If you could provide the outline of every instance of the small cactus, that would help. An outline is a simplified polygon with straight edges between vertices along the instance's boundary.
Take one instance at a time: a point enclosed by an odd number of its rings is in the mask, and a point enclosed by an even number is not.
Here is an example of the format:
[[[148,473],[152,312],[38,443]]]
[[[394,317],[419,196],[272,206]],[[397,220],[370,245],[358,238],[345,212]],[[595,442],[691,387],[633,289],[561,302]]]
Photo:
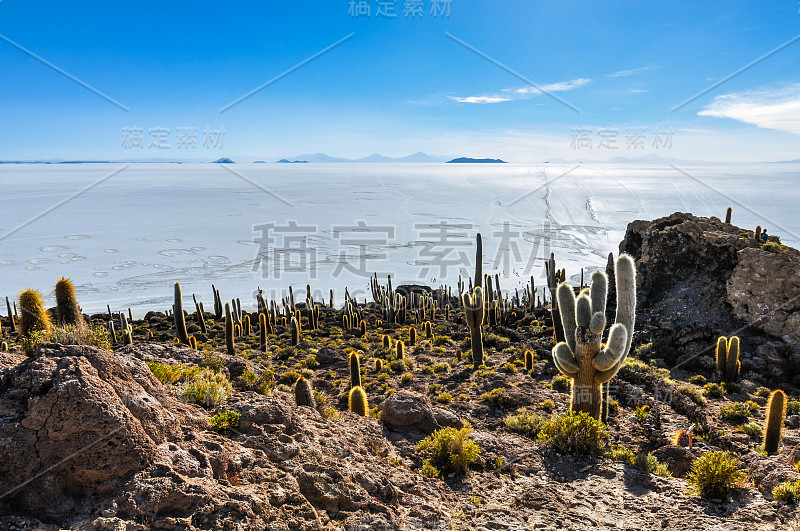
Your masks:
[[[383,364],[381,359],[375,359],[375,372],[379,372],[382,370]]]
[[[764,431],[763,450],[769,453],[776,453],[779,449],[782,436],[782,429],[787,407],[787,401],[785,393],[781,390],[775,390],[770,395],[768,400]]]
[[[727,224],[731,224],[732,214],[732,207],[729,206],[727,209],[726,214],[725,223]]]
[[[312,387],[309,381],[301,375],[297,381],[295,387],[295,401],[297,406],[305,406],[313,408],[316,408],[316,402],[313,393]]]
[[[717,369],[721,378],[727,382],[735,382],[738,378],[741,367],[741,363],[739,359],[740,349],[740,342],[738,337],[734,336],[727,338],[724,336],[720,336],[717,341],[716,350],[716,359]]]
[[[263,353],[267,351],[267,321],[265,313],[259,313],[259,325],[260,345],[260,349]]]
[[[409,346],[413,346],[416,345],[416,337],[417,333],[416,332],[416,328],[412,325],[409,330]]]
[[[251,324],[249,315],[245,315],[243,316],[242,325],[243,333],[245,337],[246,337],[250,336],[251,332]]]
[[[350,370],[351,388],[361,386],[362,380],[361,382],[360,362],[359,357],[357,352],[353,352],[350,356],[349,363]]]
[[[382,338],[382,342],[383,348],[391,348],[391,340],[389,336],[384,334]]]
[[[22,314],[20,321],[20,334],[23,336],[28,336],[35,331],[48,331],[50,328],[50,319],[40,295],[36,290],[30,289],[23,291],[20,295],[20,310]]]
[[[0,345],[0,351],[4,352],[8,352],[9,348],[8,343],[6,342],[2,342]]]
[[[455,352],[455,356],[456,358],[459,362],[462,360],[462,356],[463,354],[461,349],[457,349]]]
[[[55,291],[57,310],[56,314],[60,325],[73,325],[78,326],[83,324],[83,317],[77,302],[74,286],[70,280],[62,277],[56,284]]]
[[[360,322],[359,328],[360,330],[360,335],[361,337],[365,337],[366,335],[366,321],[362,319]]]
[[[348,405],[349,410],[352,412],[362,416],[367,416],[369,410],[367,396],[365,390],[360,386],[356,386],[351,389],[349,394]]]
[[[402,340],[398,340],[396,344],[396,359],[397,359],[401,360],[405,358],[405,346]]]
[[[189,340],[182,303],[182,294],[180,282],[176,282],[174,286],[174,298],[173,311],[177,337],[180,343],[188,344]]]
[[[195,337],[194,336],[190,336],[189,339],[189,345],[193,350],[197,350],[197,342]]]
[[[534,358],[532,351],[528,350],[526,350],[524,354],[525,368],[526,372],[530,372],[533,368],[533,364]]]
[[[224,309],[225,313],[225,329],[226,349],[229,356],[235,356],[234,335],[234,325],[230,303],[225,303]]]

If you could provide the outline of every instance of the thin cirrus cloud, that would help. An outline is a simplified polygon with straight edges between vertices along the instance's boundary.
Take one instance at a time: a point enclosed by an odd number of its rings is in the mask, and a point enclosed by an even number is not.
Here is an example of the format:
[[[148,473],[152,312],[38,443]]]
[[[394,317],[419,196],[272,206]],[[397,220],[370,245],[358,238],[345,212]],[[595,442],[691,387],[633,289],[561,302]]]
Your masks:
[[[771,87],[755,90],[718,96],[708,105],[697,115],[721,118],[727,118],[754,125],[760,128],[776,130],[800,135],[800,82],[776,87]]]
[[[510,88],[502,89],[500,94],[488,96],[472,96],[466,97],[448,96],[449,99],[460,103],[471,103],[484,104],[506,102],[516,100],[525,99],[545,93],[568,91],[590,83],[592,79],[580,78],[571,80],[537,86],[529,86],[518,88]]]
[[[656,65],[649,65],[647,66],[633,69],[625,70],[621,70],[608,75],[608,77],[616,78],[621,77],[628,77],[640,73],[661,68]]]

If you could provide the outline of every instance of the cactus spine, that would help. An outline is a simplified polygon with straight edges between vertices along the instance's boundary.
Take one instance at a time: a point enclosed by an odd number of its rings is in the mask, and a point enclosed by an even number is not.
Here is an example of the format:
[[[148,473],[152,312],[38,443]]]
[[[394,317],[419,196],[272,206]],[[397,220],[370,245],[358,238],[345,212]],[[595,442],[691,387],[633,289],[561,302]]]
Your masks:
[[[356,386],[351,389],[349,394],[348,405],[350,411],[362,416],[367,416],[368,412],[368,402],[365,390],[360,386]]]
[[[776,453],[779,449],[782,436],[782,429],[787,407],[787,402],[785,393],[781,390],[775,390],[770,394],[767,405],[767,411],[765,420],[763,449],[768,453]]]
[[[721,378],[728,382],[734,382],[738,377],[741,367],[741,363],[739,359],[740,349],[740,342],[738,336],[733,336],[729,339],[722,336],[717,339],[716,354],[716,359],[717,369]]]
[[[473,362],[473,366],[476,371],[480,365],[484,365],[483,353],[482,326],[484,314],[483,291],[479,284],[470,292],[464,294],[463,299],[463,303],[465,311],[467,324],[470,331]]]
[[[22,314],[20,322],[20,335],[27,336],[36,331],[48,331],[50,328],[50,318],[46,311],[40,294],[36,290],[31,289],[23,291],[20,295],[20,310]]]
[[[313,408],[316,408],[316,402],[313,393],[312,387],[309,381],[301,375],[297,381],[295,387],[295,401],[297,406],[305,406]]]
[[[231,308],[230,303],[225,303],[224,309],[225,313],[225,330],[226,348],[228,356],[235,356],[234,337],[234,325],[233,318],[231,312]]]
[[[177,337],[180,343],[188,344],[189,340],[183,308],[181,286],[179,282],[176,282],[174,286],[174,298],[173,311]]]
[[[350,356],[349,363],[350,370],[351,388],[358,387],[362,384],[361,378],[360,365],[359,357],[357,352],[353,352]]]
[[[624,362],[629,351],[632,339],[635,319],[636,289],[635,266],[633,259],[627,255],[622,255],[616,260],[615,269],[617,300],[615,324],[610,328],[606,348],[601,350],[601,339],[606,326],[605,310],[608,287],[608,275],[599,270],[592,273],[590,290],[581,293],[577,299],[571,286],[564,282],[559,285],[557,295],[566,342],[559,342],[553,349],[554,362],[559,371],[572,379],[571,409],[588,413],[599,420],[602,412],[602,385],[615,376]]]
[[[83,318],[77,302],[74,286],[70,280],[62,277],[56,284],[55,289],[55,293],[57,308],[57,317],[60,325],[72,325],[79,326],[83,324]]]

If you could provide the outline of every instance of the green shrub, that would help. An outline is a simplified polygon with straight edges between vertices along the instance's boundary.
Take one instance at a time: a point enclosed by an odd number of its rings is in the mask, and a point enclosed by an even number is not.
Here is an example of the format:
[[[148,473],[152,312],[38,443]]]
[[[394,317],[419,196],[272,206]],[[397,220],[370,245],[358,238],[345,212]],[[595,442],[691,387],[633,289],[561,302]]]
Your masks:
[[[587,413],[570,411],[562,416],[552,418],[543,424],[538,434],[538,440],[545,442],[554,449],[562,453],[571,453],[579,455],[588,455],[599,454],[605,444],[604,440],[609,436],[604,424]]]
[[[550,399],[545,399],[539,402],[539,407],[547,411],[551,411],[555,409],[555,403]]]
[[[423,474],[431,476],[446,475],[450,473],[465,474],[470,466],[478,457],[481,451],[478,445],[468,437],[473,430],[469,426],[459,429],[449,427],[436,431],[418,443],[417,447],[424,458],[423,463]]]
[[[207,407],[216,406],[221,404],[226,400],[227,396],[232,390],[232,385],[224,375],[207,368],[196,375],[181,393],[181,397],[185,399]]]
[[[769,252],[776,253],[784,253],[788,252],[789,248],[776,242],[769,241],[762,245],[762,250]]]
[[[182,381],[192,380],[202,369],[199,367],[189,367],[182,365],[174,366],[174,365],[153,361],[145,362],[155,377],[164,384],[173,384]]]
[[[796,415],[800,414],[800,400],[788,399],[787,402],[787,410],[786,415]]]
[[[639,422],[643,422],[649,413],[651,407],[647,404],[645,404],[636,407],[635,414],[636,417]]]
[[[758,409],[757,403],[749,402],[746,403],[736,402],[727,404],[720,408],[720,415],[722,419],[732,422],[744,422],[754,414]]]
[[[632,451],[624,447],[616,445],[613,445],[605,451],[605,456],[614,461],[628,463],[633,464],[635,456]]]
[[[412,381],[413,377],[413,373],[405,373],[401,376],[400,380],[402,384],[407,384]]]
[[[703,386],[703,394],[710,398],[721,398],[725,395],[723,389],[718,383],[708,383]]]
[[[756,396],[762,397],[764,398],[768,398],[770,394],[770,389],[766,387],[761,386],[757,388],[753,394]]]
[[[508,430],[528,437],[534,439],[537,437],[542,426],[547,420],[543,417],[532,412],[523,410],[515,414],[507,416],[505,420],[505,425]]]
[[[569,390],[570,384],[570,378],[564,375],[560,374],[552,379],[552,388],[556,390],[565,391]]]
[[[678,387],[677,391],[682,394],[690,398],[695,404],[700,405],[704,404],[706,401],[703,396],[702,391],[695,387],[690,385],[686,385]]]
[[[229,410],[225,410],[217,413],[208,419],[213,429],[222,433],[226,433],[231,428],[238,428],[241,413]]]
[[[727,495],[732,489],[741,485],[747,475],[739,469],[740,462],[727,452],[721,451],[711,451],[706,453],[692,463],[690,472],[686,476],[687,481],[692,487],[691,492],[703,497],[721,498]]]
[[[91,326],[84,324],[77,325],[68,325],[53,327],[47,336],[47,342],[68,345],[88,345],[97,347],[106,350],[110,350],[109,335],[104,326]]]
[[[641,453],[636,455],[634,459],[633,464],[642,470],[649,473],[663,477],[671,477],[672,475],[666,464],[660,463],[656,457],[651,453]]]
[[[763,435],[763,429],[761,425],[756,423],[751,422],[741,425],[736,428],[754,438],[760,439]]]
[[[696,385],[703,385],[707,382],[705,376],[701,375],[696,375],[689,378],[689,382]]]
[[[791,503],[795,503],[800,500],[800,480],[794,481],[785,481],[773,488],[772,495],[775,499]]]
[[[498,408],[502,408],[508,403],[508,399],[505,395],[505,387],[500,387],[487,392],[482,394],[481,397],[482,400],[490,403]]]
[[[444,393],[439,394],[437,398],[437,402],[442,403],[448,403],[452,402],[453,398],[451,394],[447,392],[442,392]]]

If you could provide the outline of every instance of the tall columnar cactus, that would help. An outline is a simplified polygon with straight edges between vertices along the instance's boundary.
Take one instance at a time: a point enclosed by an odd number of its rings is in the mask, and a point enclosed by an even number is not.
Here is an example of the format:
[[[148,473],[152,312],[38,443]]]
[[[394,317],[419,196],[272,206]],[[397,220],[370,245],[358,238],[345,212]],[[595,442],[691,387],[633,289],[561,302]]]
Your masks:
[[[226,349],[229,356],[235,356],[234,337],[234,323],[230,303],[225,303],[224,309],[225,311],[225,331]]]
[[[477,233],[476,238],[476,257],[475,272],[474,283],[475,287],[481,287],[483,279],[482,266],[482,238],[480,233]]]
[[[741,363],[739,359],[740,349],[740,342],[738,336],[733,336],[729,339],[723,336],[718,338],[716,349],[716,359],[717,369],[721,378],[727,382],[736,382],[741,368]]]
[[[548,286],[551,294],[551,313],[556,341],[557,343],[566,341],[564,328],[562,323],[561,310],[559,306],[559,301],[557,295],[559,281],[563,282],[564,279],[560,277],[560,272],[556,270],[556,265],[554,255],[553,252],[545,264],[546,268],[546,274]]]
[[[483,291],[480,286],[476,286],[472,291],[464,294],[463,299],[463,303],[465,311],[467,324],[470,330],[473,364],[475,371],[480,366],[484,364],[483,355],[483,349],[482,326],[484,314]]]
[[[291,346],[297,346],[300,341],[300,324],[294,315],[291,320]]]
[[[360,386],[356,386],[351,389],[349,394],[348,405],[350,411],[362,416],[367,416],[369,410],[367,396],[365,390]]]
[[[195,305],[196,311],[196,318],[200,327],[200,331],[204,334],[208,334],[207,326],[205,322],[203,304],[197,301],[196,297],[193,293],[192,296]]]
[[[362,319],[360,322],[359,327],[360,336],[365,338],[366,334],[366,321]]]
[[[781,390],[775,390],[770,394],[767,405],[767,410],[765,420],[763,450],[769,453],[776,453],[779,448],[782,436],[782,429],[787,407],[787,399],[785,393]]]
[[[36,290],[30,289],[22,292],[19,299],[20,303],[20,310],[22,314],[20,321],[20,335],[26,337],[36,331],[48,331],[50,328],[50,319],[49,315],[45,309],[41,296]]]
[[[195,337],[193,336],[189,336],[189,345],[193,350],[197,350],[197,342]]]
[[[631,346],[635,319],[636,291],[635,262],[629,255],[620,255],[615,265],[617,300],[616,321],[609,331],[606,349],[601,349],[602,336],[606,326],[605,310],[608,282],[606,274],[598,270],[592,274],[590,291],[581,293],[577,300],[571,286],[563,282],[559,285],[557,293],[566,342],[559,342],[553,349],[554,362],[559,371],[572,379],[571,410],[578,412],[585,412],[600,420],[602,408],[602,385],[615,376],[624,362]]]
[[[760,242],[761,240],[761,232],[762,230],[760,225],[758,225],[755,230],[754,233],[754,239]]]
[[[405,346],[402,340],[398,340],[396,344],[396,359],[397,359],[401,360],[405,358]]]
[[[259,321],[260,349],[263,353],[267,351],[267,321],[265,313],[259,313]]]
[[[732,216],[732,207],[729,206],[727,209],[726,214],[725,223],[727,224],[731,224]]]
[[[349,359],[350,376],[351,382],[351,387],[361,386],[362,382],[361,379],[360,362],[359,357],[357,352],[352,352]]]
[[[182,303],[182,292],[180,283],[176,282],[174,286],[174,298],[173,311],[177,337],[180,343],[184,344],[188,344],[189,340]]]
[[[6,297],[7,310],[8,314],[9,326],[10,330],[12,333],[16,332],[16,326],[14,317],[14,313],[12,309],[11,303],[8,297]]]
[[[249,337],[251,333],[251,325],[250,318],[248,314],[243,315],[242,324],[243,334],[245,337]]]
[[[301,375],[297,381],[295,387],[295,397],[296,405],[301,406],[307,406],[312,408],[316,408],[316,402],[313,393],[312,387],[309,381]]]
[[[60,325],[73,325],[78,326],[83,324],[83,317],[77,302],[74,286],[70,280],[62,277],[56,284],[55,289],[55,293],[57,309],[57,318]]]
[[[416,328],[412,325],[409,330],[409,345],[411,346],[415,346],[416,344]]]

